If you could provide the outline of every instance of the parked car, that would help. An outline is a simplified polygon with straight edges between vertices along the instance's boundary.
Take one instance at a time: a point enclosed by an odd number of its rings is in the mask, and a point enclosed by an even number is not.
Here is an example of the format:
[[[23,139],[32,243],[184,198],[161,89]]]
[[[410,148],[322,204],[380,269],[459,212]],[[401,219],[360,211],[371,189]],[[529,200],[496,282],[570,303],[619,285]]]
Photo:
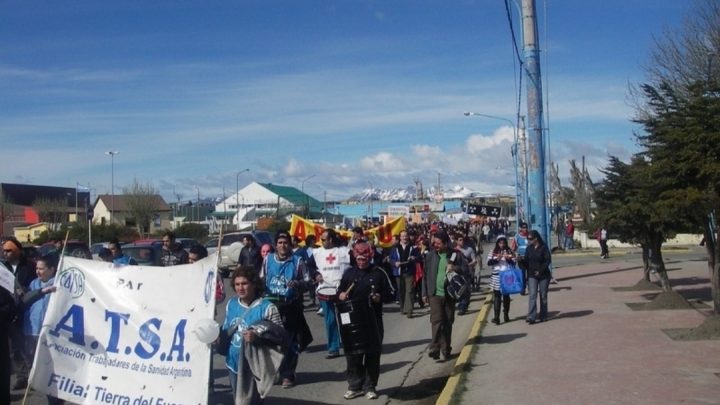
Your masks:
[[[100,242],[96,243],[93,243],[90,247],[90,251],[94,260],[100,260],[99,254],[103,248],[108,248],[110,242]],[[120,242],[120,246],[124,246],[125,242]]]
[[[189,251],[193,246],[200,245],[200,244],[197,240],[190,238],[176,238],[176,242],[182,244],[183,249],[189,252]]]
[[[160,266],[161,262],[160,258],[162,253],[162,241],[155,239],[150,239],[146,240],[139,240],[122,246],[122,250],[124,254],[133,258],[139,265],[146,266]]]
[[[249,235],[253,237],[258,247],[259,247],[266,243],[274,245],[273,237],[268,231],[245,231],[241,232],[234,232],[223,235],[221,247],[219,270],[225,278],[229,275],[230,268],[236,265],[242,245],[242,241],[245,236]]]
[[[88,246],[86,242],[78,240],[68,240],[65,244],[64,250],[66,256],[70,256],[89,259],[92,259],[92,255]],[[43,256],[54,250],[56,248],[52,242],[48,242],[38,247],[38,252],[39,256]]]
[[[212,239],[208,240],[205,246],[207,250],[209,256],[217,251],[218,244],[218,240],[217,237]]]
[[[23,244],[22,247],[23,255],[27,258],[34,261],[39,257],[39,252],[38,247],[32,244]]]

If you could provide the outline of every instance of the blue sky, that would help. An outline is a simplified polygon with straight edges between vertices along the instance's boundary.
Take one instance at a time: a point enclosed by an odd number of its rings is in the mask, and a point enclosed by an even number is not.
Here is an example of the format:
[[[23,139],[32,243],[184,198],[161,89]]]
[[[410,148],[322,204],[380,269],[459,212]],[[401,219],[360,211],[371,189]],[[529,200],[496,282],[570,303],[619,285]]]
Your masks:
[[[511,128],[502,120],[462,116],[466,110],[515,120],[517,73],[503,0],[385,1],[341,0],[175,1],[0,1],[0,140],[0,182],[69,186],[88,183],[95,193],[111,193],[111,160],[105,151],[119,151],[113,162],[116,194],[135,180],[153,185],[169,201],[176,192],[187,198],[227,195],[252,180],[301,187],[306,191],[320,200],[345,198],[368,187],[406,187],[419,177],[427,187],[435,183],[440,172],[444,188],[459,184],[481,192],[512,194]],[[692,2],[668,0],[609,0],[601,2],[566,0],[537,1],[545,92],[549,102],[549,141],[553,161],[558,163],[565,185],[569,161],[585,159],[595,179],[610,154],[626,158],[636,150],[628,85],[642,81],[653,39],[665,30],[679,27]],[[519,37],[518,11],[512,10],[512,20]],[[526,114],[524,90],[520,114]]]

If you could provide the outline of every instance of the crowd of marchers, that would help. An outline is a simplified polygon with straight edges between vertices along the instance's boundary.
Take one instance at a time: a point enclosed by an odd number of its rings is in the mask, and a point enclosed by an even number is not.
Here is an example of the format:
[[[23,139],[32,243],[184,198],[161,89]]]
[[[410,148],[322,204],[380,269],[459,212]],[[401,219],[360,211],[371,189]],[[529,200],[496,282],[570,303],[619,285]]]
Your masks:
[[[346,399],[364,396],[368,399],[377,399],[384,331],[383,310],[384,305],[398,305],[402,315],[412,319],[420,309],[429,313],[430,342],[426,354],[440,363],[453,357],[452,333],[455,316],[467,314],[472,292],[480,291],[480,274],[485,264],[491,269],[490,283],[494,309],[493,323],[500,324],[500,310],[507,323],[510,299],[499,287],[502,272],[511,268],[521,268],[523,272],[523,294],[529,294],[527,322],[531,324],[547,320],[547,291],[551,279],[549,250],[536,231],[529,231],[524,223],[513,238],[504,237],[508,224],[500,221],[489,223],[462,222],[452,225],[442,223],[410,224],[396,236],[392,247],[379,247],[360,226],[353,229],[352,236],[346,240],[331,228],[301,241],[282,230],[275,235],[274,246],[258,246],[252,236],[245,239],[230,281],[235,294],[226,301],[222,278],[216,282],[216,301],[226,305],[224,319],[218,319],[222,331],[212,349],[223,355],[235,402],[239,404],[260,404],[274,385],[289,389],[303,382],[297,371],[301,354],[313,340],[313,334],[325,333],[328,362],[343,356],[346,363],[347,390],[342,396]],[[23,257],[20,243],[9,238],[3,244],[4,266],[15,275],[16,289],[1,296],[3,342],[2,365],[2,394],[9,398],[10,390],[24,390],[48,296],[54,291],[53,280],[62,246],[59,240],[56,250],[34,262]],[[177,243],[171,231],[163,235],[162,262],[166,267],[201,261],[208,253],[199,245],[187,252]],[[118,265],[135,265],[133,259],[123,254],[121,244],[112,240],[100,258]],[[318,314],[324,318],[324,331],[312,331],[305,317],[306,305],[318,305]],[[10,369],[15,375],[15,384],[10,388]],[[492,232],[494,245],[488,243],[488,232]],[[48,403],[62,403],[55,398],[48,397]],[[210,392],[216,382],[210,377]]]

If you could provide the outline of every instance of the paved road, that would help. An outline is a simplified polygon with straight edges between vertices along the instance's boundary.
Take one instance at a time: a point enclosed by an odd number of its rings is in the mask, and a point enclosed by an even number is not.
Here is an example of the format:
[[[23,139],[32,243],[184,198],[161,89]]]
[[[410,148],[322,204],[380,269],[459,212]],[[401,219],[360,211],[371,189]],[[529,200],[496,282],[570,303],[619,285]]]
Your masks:
[[[438,363],[427,356],[426,349],[430,336],[429,313],[427,308],[417,309],[413,320],[399,314],[398,304],[386,304],[384,318],[385,334],[381,364],[381,374],[378,389],[379,399],[375,401],[367,400],[363,397],[352,400],[355,404],[370,403],[424,405],[434,404],[453,368],[454,360]],[[346,364],[344,357],[329,360],[325,358],[326,346],[323,318],[315,314],[317,307],[307,307],[305,313],[314,335],[314,341],[300,357],[296,386],[290,389],[283,389],[279,386],[274,387],[266,401],[269,404],[332,404],[349,403],[342,396],[347,389],[345,376]],[[464,344],[481,305],[482,294],[474,293],[468,314],[456,317],[453,338],[453,352],[455,357]],[[224,358],[216,355],[214,361],[215,390],[210,397],[208,404],[232,404],[228,377],[224,367]],[[44,397],[31,393],[26,404],[37,405],[46,403]],[[14,392],[12,404],[22,404],[22,392]],[[225,280],[229,300],[233,295],[229,280]],[[220,305],[218,319],[224,317],[224,305]]]

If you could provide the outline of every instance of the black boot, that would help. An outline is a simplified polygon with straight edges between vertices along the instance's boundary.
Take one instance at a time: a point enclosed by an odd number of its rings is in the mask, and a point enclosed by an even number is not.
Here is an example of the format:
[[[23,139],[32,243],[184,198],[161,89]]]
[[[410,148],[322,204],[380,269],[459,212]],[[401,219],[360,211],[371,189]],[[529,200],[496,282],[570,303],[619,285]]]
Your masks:
[[[510,318],[508,313],[506,311],[504,314],[504,322],[510,322]]]
[[[499,325],[500,323],[500,322],[499,318],[494,318],[493,317],[492,322],[495,324]]]

